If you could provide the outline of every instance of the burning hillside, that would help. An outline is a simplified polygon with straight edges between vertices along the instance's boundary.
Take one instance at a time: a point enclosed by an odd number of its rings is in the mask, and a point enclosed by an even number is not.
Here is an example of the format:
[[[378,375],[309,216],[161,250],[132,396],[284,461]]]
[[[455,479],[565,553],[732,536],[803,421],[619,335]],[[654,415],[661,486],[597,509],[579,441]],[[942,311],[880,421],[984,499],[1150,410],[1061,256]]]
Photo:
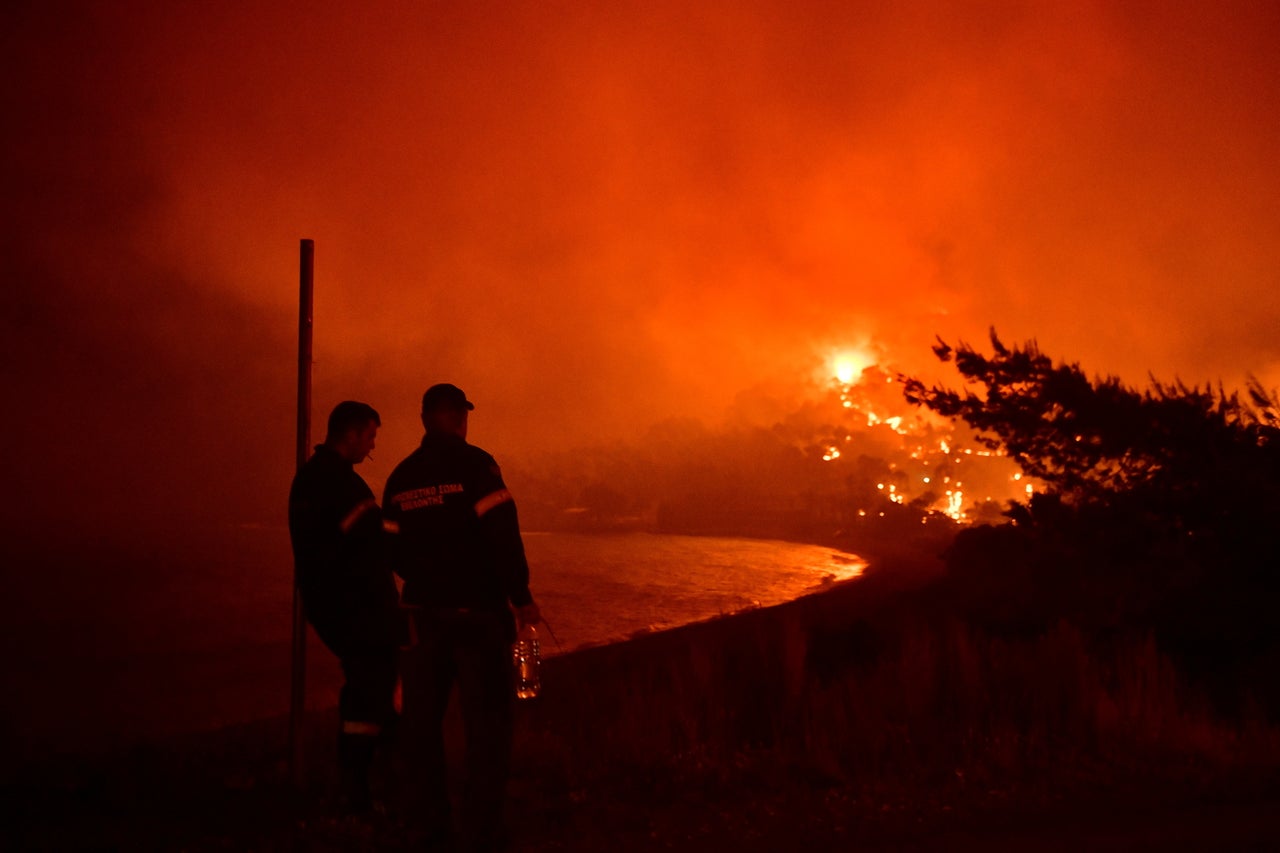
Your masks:
[[[883,499],[900,506],[910,506],[922,512],[922,523],[941,513],[959,523],[994,517],[1012,500],[1023,499],[1034,492],[1035,486],[1006,455],[983,445],[965,425],[940,418],[924,409],[911,406],[903,399],[900,379],[875,363],[862,368],[855,375],[849,371],[847,357],[837,357],[826,408],[842,413],[834,431],[813,450],[823,461],[842,469],[851,455],[870,456],[884,461],[888,473],[876,479],[875,489]],[[858,506],[856,511],[861,518],[875,507]],[[860,472],[850,468],[848,475],[857,478]]]
[[[904,535],[923,524],[947,525],[997,519],[1010,500],[1024,498],[1034,487],[1010,459],[982,445],[964,425],[947,422],[903,399],[901,381],[885,367],[843,359],[807,402],[770,423],[735,422],[717,429],[694,420],[669,420],[649,430],[635,443],[567,452],[543,458],[536,467],[511,473],[527,525],[538,529],[634,529],[703,534],[727,534],[823,541],[845,536],[861,539]]]

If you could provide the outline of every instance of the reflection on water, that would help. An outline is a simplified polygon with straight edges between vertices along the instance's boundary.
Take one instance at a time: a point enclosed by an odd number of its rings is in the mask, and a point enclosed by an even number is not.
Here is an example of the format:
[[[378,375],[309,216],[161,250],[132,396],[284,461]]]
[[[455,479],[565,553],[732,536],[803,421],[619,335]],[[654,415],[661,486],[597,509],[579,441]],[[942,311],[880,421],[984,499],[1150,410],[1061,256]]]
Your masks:
[[[292,564],[285,530],[239,529],[233,539],[219,534],[198,546],[188,542],[181,557],[163,554],[65,559],[26,574],[27,582],[0,605],[0,637],[9,649],[10,696],[24,697],[0,714],[0,739],[30,752],[157,737],[287,713],[288,707]],[[560,643],[545,642],[546,655],[790,600],[825,584],[857,576],[865,565],[859,558],[827,548],[775,541],[641,534],[530,534],[525,534],[534,594]],[[307,654],[309,708],[334,705],[341,678],[336,662],[311,634]]]
[[[788,601],[827,584],[856,577],[866,565],[861,559],[829,548],[777,541],[647,534],[531,534],[525,536],[534,594],[562,646],[557,651],[620,640],[639,632],[664,629],[760,606],[768,606]]]

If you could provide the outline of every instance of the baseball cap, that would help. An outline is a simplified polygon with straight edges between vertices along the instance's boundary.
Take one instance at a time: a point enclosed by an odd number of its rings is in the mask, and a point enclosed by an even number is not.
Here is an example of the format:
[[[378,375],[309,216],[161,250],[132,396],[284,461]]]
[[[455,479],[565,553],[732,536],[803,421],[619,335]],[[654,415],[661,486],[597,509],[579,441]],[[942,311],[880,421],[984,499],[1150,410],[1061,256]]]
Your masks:
[[[466,397],[465,393],[457,386],[447,383],[442,383],[431,386],[424,394],[422,400],[422,412],[428,412],[443,409],[474,410],[474,406]]]

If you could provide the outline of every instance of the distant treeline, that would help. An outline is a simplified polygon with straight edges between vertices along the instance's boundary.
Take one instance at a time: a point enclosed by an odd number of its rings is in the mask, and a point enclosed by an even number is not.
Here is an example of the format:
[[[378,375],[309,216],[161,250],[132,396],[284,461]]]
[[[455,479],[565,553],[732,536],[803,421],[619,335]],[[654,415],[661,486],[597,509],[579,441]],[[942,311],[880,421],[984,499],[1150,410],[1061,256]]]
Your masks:
[[[522,520],[528,528],[587,531],[634,530],[705,535],[737,535],[863,546],[922,534],[927,523],[931,540],[955,529],[953,521],[937,509],[952,477],[964,476],[967,495],[996,495],[988,500],[965,499],[970,518],[999,519],[1013,488],[1011,461],[990,456],[965,457],[963,466],[950,455],[958,427],[909,405],[894,378],[872,367],[854,385],[833,384],[816,397],[783,413],[779,406],[772,417],[746,416],[717,428],[691,418],[665,421],[620,444],[568,450],[523,465],[508,477],[518,491]]]
[[[815,426],[796,423],[714,429],[692,420],[663,422],[631,445],[579,450],[544,459],[537,469],[519,471],[521,515],[528,526],[556,529],[604,530],[625,528],[684,533],[796,538],[827,538],[857,518],[857,509],[903,512],[874,487],[894,476],[888,460],[864,452],[845,466],[833,467],[822,462]]]

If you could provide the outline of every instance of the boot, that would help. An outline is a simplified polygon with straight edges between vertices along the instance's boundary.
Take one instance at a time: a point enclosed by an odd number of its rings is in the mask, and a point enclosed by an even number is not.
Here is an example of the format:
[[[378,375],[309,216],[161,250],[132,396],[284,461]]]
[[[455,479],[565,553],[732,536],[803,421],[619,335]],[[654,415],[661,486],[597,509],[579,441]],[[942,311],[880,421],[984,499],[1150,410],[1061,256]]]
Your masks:
[[[349,812],[358,813],[370,810],[373,805],[369,782],[369,773],[377,743],[377,736],[343,732],[339,739],[339,768],[341,796],[344,808]]]

